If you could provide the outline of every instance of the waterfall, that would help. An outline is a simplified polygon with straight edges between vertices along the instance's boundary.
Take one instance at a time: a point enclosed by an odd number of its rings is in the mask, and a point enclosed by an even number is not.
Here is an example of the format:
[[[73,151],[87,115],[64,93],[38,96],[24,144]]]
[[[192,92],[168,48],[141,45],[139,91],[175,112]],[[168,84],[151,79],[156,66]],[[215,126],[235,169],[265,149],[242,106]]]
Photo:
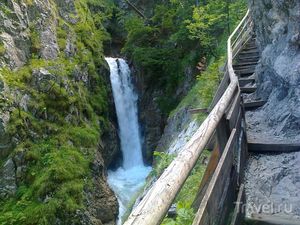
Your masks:
[[[114,58],[105,58],[110,68],[110,77],[119,127],[119,135],[121,143],[121,149],[123,157],[123,161],[122,166],[115,171],[108,171],[108,182],[110,186],[114,191],[118,199],[119,205],[119,215],[118,224],[121,224],[121,219],[131,201],[145,183],[145,179],[149,173],[151,169],[150,167],[146,167],[143,162],[141,142],[141,137],[139,127],[138,118],[137,99],[138,99],[131,81],[131,72],[125,60]]]

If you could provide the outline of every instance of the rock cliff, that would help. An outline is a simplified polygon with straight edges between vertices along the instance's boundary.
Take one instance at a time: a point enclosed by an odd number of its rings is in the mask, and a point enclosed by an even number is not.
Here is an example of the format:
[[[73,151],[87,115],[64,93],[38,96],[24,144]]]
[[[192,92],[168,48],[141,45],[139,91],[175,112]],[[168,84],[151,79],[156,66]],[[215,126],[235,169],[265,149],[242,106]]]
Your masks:
[[[259,84],[259,88],[257,93],[257,97],[263,99],[268,100],[267,104],[260,110],[251,115],[253,123],[251,125],[252,129],[259,133],[256,138],[259,136],[263,138],[267,135],[269,140],[280,143],[283,139],[292,142],[299,142],[299,133],[300,115],[299,106],[300,58],[300,2],[296,0],[281,1],[279,0],[270,0],[254,1],[250,0],[249,3],[255,26],[257,42],[261,52],[261,62],[256,72]],[[259,131],[254,129],[259,121],[255,122],[255,118],[261,120],[265,128]]]
[[[118,208],[118,204],[115,196],[106,183],[106,169],[119,149],[114,108],[111,94],[108,68],[104,61],[103,52],[103,42],[109,38],[103,24],[110,13],[110,6],[103,2],[71,0],[8,0],[0,2],[0,94],[1,98],[0,123],[0,224],[114,224]]]

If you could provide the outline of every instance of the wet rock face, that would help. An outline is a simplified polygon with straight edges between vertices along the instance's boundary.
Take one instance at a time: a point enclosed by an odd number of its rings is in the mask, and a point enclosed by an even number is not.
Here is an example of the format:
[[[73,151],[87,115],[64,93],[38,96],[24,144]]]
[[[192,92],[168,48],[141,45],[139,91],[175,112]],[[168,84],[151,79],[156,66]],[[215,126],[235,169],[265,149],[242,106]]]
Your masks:
[[[156,151],[162,152],[166,152],[170,154],[178,153],[182,148],[189,140],[193,135],[195,133],[199,126],[199,124],[196,120],[192,118],[192,116],[188,111],[188,107],[184,107],[180,109],[170,117],[168,119],[167,124],[164,130],[164,132],[160,140],[156,149]]]
[[[5,163],[0,171],[0,200],[2,200],[10,196],[13,196],[15,193],[17,189],[16,180],[15,167],[14,163],[12,159],[8,159]]]
[[[146,81],[144,77],[147,77],[142,70],[142,67],[134,71],[136,85],[139,98],[139,117],[141,126],[142,135],[144,139],[143,142],[143,154],[147,162],[151,162],[153,153],[153,151],[165,151],[183,129],[184,126],[188,126],[191,118],[186,108],[183,108],[172,117],[168,118],[169,115],[164,114],[159,107],[157,100],[164,94],[160,87],[156,86],[150,80]],[[194,72],[191,67],[186,67],[185,72],[185,80],[177,89],[176,93],[173,95],[178,99],[182,99],[189,91],[193,84],[194,78]]]
[[[87,200],[86,198],[87,211],[84,213],[81,224],[86,225],[111,225],[115,224],[115,219],[118,215],[118,204],[117,199],[113,192],[107,185],[106,172],[105,167],[105,162],[102,156],[101,151],[97,151],[94,161],[91,166],[94,182],[96,184],[93,188],[93,190],[87,192]]]
[[[251,217],[252,214],[263,214],[287,216],[286,215],[300,219],[300,177],[299,173],[300,169],[300,152],[295,153],[275,154],[266,155],[258,154],[250,156],[246,170],[246,199],[247,203],[246,212],[247,217]]]
[[[257,37],[257,43],[261,52],[261,62],[257,69],[257,73],[259,84],[258,97],[264,99],[269,99],[263,110],[266,113],[257,115],[271,129],[277,127],[276,131],[276,136],[291,136],[296,140],[300,132],[300,128],[298,125],[300,122],[300,111],[299,109],[300,93],[300,28],[299,24],[300,18],[300,2],[297,0],[289,0],[285,1],[277,0],[268,0],[254,1],[250,0],[249,3],[255,26],[255,30]]]

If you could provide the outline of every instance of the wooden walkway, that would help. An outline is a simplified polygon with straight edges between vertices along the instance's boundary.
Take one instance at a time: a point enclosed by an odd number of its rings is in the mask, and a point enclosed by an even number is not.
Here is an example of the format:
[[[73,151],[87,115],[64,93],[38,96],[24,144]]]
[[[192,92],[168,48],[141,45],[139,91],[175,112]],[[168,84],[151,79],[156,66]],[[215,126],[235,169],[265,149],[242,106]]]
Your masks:
[[[201,193],[201,201],[197,206],[197,210],[193,225],[242,225],[245,217],[242,207],[245,202],[244,186],[243,182],[245,165],[247,160],[248,148],[266,149],[266,146],[256,144],[247,142],[245,114],[245,110],[252,110],[262,106],[266,103],[261,100],[248,100],[247,96],[256,91],[257,86],[255,75],[255,68],[259,61],[259,53],[255,44],[255,38],[253,35],[253,24],[248,10],[246,15],[241,22],[228,39],[228,56],[227,69],[220,84],[212,103],[208,110],[209,114],[198,130],[156,182],[135,209],[131,213],[124,225],[157,225],[161,223],[178,193],[195,165],[199,157],[206,147],[211,144],[212,138],[215,144],[214,157],[211,158],[209,163],[216,163],[214,171],[207,170],[204,175],[206,183],[200,185],[199,193]],[[261,215],[257,215],[257,219],[253,218],[254,224],[277,224],[271,222]],[[191,113],[196,113],[204,109],[197,109]],[[295,146],[289,146],[290,150],[295,150]],[[282,148],[287,146],[278,146],[278,152]],[[242,204],[234,204],[239,201]],[[290,221],[292,225],[294,221]]]

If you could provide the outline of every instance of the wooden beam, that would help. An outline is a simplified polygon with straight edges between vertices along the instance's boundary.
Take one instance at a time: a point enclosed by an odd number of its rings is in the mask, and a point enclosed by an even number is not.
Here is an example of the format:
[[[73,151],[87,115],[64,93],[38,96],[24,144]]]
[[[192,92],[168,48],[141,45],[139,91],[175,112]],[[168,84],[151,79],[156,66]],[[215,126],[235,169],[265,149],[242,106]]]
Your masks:
[[[239,81],[240,88],[241,87],[251,84],[250,85],[255,83],[255,78],[240,78]]]
[[[299,225],[300,223],[300,219],[293,218],[292,216],[278,215],[273,215],[275,214],[270,215],[259,213],[261,214],[252,214],[252,216],[251,218],[247,218],[247,221],[252,222],[257,225],[295,225]]]
[[[244,220],[245,213],[243,211],[243,204],[245,204],[245,190],[244,192],[245,185],[243,184],[241,184],[239,190],[238,196],[237,198],[235,207],[232,218],[230,225],[239,225],[243,224]]]
[[[238,119],[239,113],[241,108],[240,103],[241,101],[240,92],[238,91],[229,110],[227,113],[226,118],[227,122],[228,120],[230,130],[231,130],[236,127],[236,123]]]
[[[229,84],[230,80],[229,73],[226,71],[220,84],[219,85],[218,90],[217,88],[216,94],[215,94],[211,104],[208,109],[208,111],[211,111],[215,106],[218,102],[224,93]]]
[[[241,75],[242,76],[246,74],[252,74],[256,71],[255,70],[254,68],[249,68],[251,69],[245,69],[237,70],[236,68],[235,72],[237,75]]]
[[[240,60],[250,62],[258,62],[260,58],[258,57],[260,56],[249,56],[245,55],[243,56],[239,55],[237,59],[238,60]]]
[[[253,70],[254,71],[257,65],[258,64],[253,64],[255,65],[244,65],[240,66],[236,65],[234,67],[235,70]]]
[[[257,62],[250,62],[252,61],[248,62],[249,61],[245,62],[236,62],[234,66],[233,64],[234,68],[236,66],[242,66],[253,65],[257,65]]]
[[[256,91],[257,89],[257,87],[255,86],[251,87],[240,87],[240,91],[243,93],[252,93]]]
[[[200,184],[197,195],[193,203],[193,207],[196,211],[198,209],[207,189],[207,187],[219,162],[221,156],[220,153],[221,152],[219,148],[220,148],[218,144],[216,144],[213,151],[212,151],[209,162],[207,166],[203,177]]]
[[[245,50],[245,49],[238,54],[242,55],[246,55],[253,54],[258,55],[259,53],[259,51],[257,49],[253,50]]]
[[[255,140],[248,140],[248,148],[250,152],[260,152],[258,153],[267,152],[289,152],[300,151],[300,143],[295,144],[281,143],[276,144],[272,143],[268,143],[269,141],[267,140],[262,143],[255,142]]]
[[[249,110],[250,109],[257,108],[263,106],[265,104],[266,104],[267,101],[261,100],[257,101],[254,101],[244,102],[244,105],[245,109]]]

